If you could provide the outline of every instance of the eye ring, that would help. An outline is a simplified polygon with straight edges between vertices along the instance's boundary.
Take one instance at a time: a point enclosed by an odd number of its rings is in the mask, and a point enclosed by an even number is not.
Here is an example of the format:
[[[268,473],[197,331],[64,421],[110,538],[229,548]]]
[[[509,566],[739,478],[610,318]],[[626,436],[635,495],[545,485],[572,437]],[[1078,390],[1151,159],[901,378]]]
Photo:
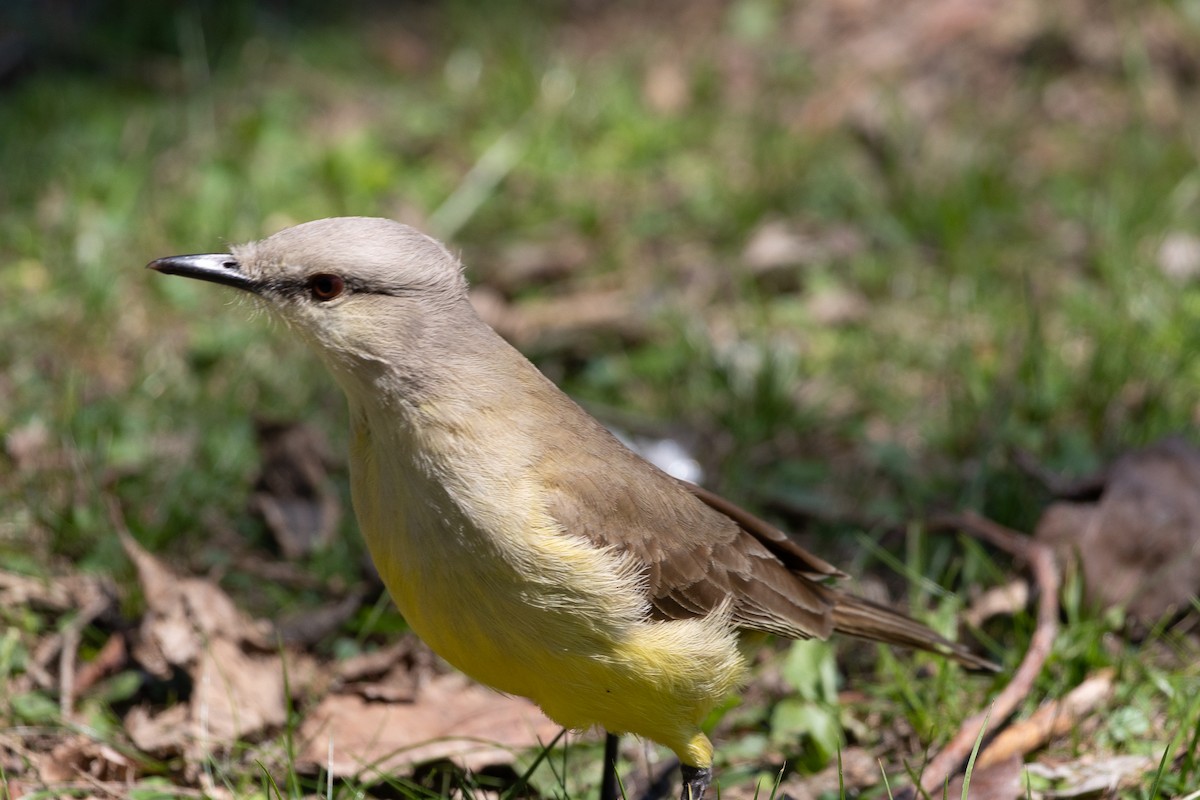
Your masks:
[[[327,273],[319,273],[308,278],[307,287],[313,300],[320,302],[328,302],[342,295],[345,290],[345,281],[340,275]]]

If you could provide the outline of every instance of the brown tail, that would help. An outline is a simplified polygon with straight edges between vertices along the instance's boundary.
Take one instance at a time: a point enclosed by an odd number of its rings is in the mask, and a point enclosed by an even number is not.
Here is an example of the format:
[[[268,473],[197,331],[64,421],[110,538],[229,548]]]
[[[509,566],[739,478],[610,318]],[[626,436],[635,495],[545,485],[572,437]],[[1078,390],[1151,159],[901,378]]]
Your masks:
[[[833,611],[833,625],[836,632],[869,640],[924,650],[951,657],[968,668],[991,671],[999,671],[999,666],[984,658],[974,655],[962,645],[944,638],[926,626],[900,613],[878,604],[834,589],[836,605]]]

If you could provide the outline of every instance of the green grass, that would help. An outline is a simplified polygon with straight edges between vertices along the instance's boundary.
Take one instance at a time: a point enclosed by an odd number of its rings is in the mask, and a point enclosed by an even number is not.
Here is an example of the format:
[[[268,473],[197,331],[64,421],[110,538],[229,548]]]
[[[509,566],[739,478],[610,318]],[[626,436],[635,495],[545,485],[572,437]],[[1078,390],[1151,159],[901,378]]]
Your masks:
[[[118,52],[99,73],[50,63],[5,88],[0,140],[0,435],[45,427],[47,459],[30,469],[0,469],[0,559],[8,569],[47,576],[66,563],[128,582],[133,575],[108,524],[108,502],[118,502],[138,539],[192,571],[230,568],[224,583],[256,614],[275,615],[321,599],[240,576],[227,536],[259,549],[266,538],[244,508],[256,467],[253,418],[305,419],[326,432],[339,452],[346,441],[341,395],[302,347],[222,293],[145,273],[141,265],[159,255],[216,250],[298,221],[343,213],[397,216],[449,231],[475,277],[510,244],[578,235],[591,254],[576,283],[627,275],[653,299],[659,334],[630,348],[600,339],[587,354],[535,353],[541,366],[583,402],[690,430],[707,461],[714,487],[757,509],[864,510],[880,527],[833,521],[812,526],[813,543],[852,571],[896,572],[881,555],[908,546],[894,566],[957,590],[1002,581],[1012,567],[972,543],[910,529],[906,544],[885,531],[940,507],[971,506],[1000,521],[1029,530],[1047,497],[1010,459],[1019,448],[1055,470],[1086,473],[1121,451],[1195,425],[1200,374],[1200,283],[1176,284],[1156,269],[1154,251],[1169,231],[1197,232],[1196,89],[1181,81],[1179,115],[1164,122],[1146,111],[1153,82],[1171,79],[1137,34],[1138,9],[1124,7],[1125,67],[1101,78],[1129,109],[1104,128],[1046,112],[1043,91],[1060,76],[1052,65],[1005,65],[1016,77],[1003,103],[954,92],[935,120],[920,119],[898,102],[877,130],[799,127],[790,113],[821,85],[784,34],[781,5],[741,0],[719,17],[713,41],[740,44],[755,68],[751,88],[731,96],[721,64],[695,43],[680,50],[692,100],[680,114],[655,114],[641,94],[653,26],[584,53],[560,8],[452,3],[412,11],[418,47],[351,11],[275,20],[245,3],[227,24],[193,11],[146,20],[144,30],[103,25],[85,44],[88,53]],[[1104,664],[1118,667],[1122,685],[1096,740],[1111,752],[1161,753],[1168,742],[1188,742],[1181,775],[1165,773],[1133,797],[1170,797],[1200,776],[1195,666],[1143,664],[1138,650],[1114,640],[1112,622],[1069,604],[1065,628],[1028,709]],[[985,702],[986,682],[964,681],[934,658],[884,655],[874,673],[850,677],[873,698],[866,708],[934,743]],[[866,245],[849,257],[805,268],[796,290],[778,292],[743,269],[740,252],[755,228],[769,217],[852,226]],[[0,678],[21,672],[27,644],[56,622],[44,613],[0,611]],[[855,291],[870,304],[867,318],[845,325],[822,324],[804,304],[811,286]],[[307,565],[325,581],[355,581],[362,547],[349,519],[337,544]],[[392,610],[359,616],[328,649],[341,652],[385,639],[403,626]],[[989,631],[1007,668],[1015,666],[1033,624],[1024,617]],[[913,604],[948,629],[961,605],[912,581]],[[223,779],[262,796],[296,796],[296,789],[252,774]],[[493,180],[463,181],[497,141],[507,148]],[[829,713],[826,695],[799,696],[793,725]],[[773,718],[765,708],[724,740],[761,734]],[[38,705],[8,699],[11,720],[45,722]],[[415,48],[410,66],[391,66],[388,48]],[[817,735],[827,760],[838,744],[829,732]],[[1180,12],[1178,23],[1197,36],[1196,21]],[[688,294],[698,275],[715,288]]]

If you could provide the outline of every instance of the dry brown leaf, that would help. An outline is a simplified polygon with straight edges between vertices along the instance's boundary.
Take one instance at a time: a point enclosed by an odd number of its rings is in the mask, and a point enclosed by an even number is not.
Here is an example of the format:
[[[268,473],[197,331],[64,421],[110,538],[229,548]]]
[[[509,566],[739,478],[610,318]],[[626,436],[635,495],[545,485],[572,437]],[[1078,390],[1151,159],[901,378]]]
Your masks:
[[[1090,755],[1072,762],[1054,764],[1042,762],[1028,764],[1024,767],[1030,774],[1055,783],[1055,788],[1037,793],[1037,798],[1071,798],[1100,795],[1123,788],[1130,788],[1141,785],[1145,775],[1157,767],[1157,760],[1152,757],[1139,755],[1101,756]]]
[[[340,599],[320,606],[295,610],[277,620],[275,627],[280,639],[288,645],[311,646],[323,641],[340,629],[342,625],[352,617],[362,605],[366,592],[360,589],[352,592]]]
[[[194,721],[198,728],[197,733],[211,742],[224,745],[255,736],[270,728],[282,725],[286,719],[286,710],[283,666],[279,657],[274,655],[254,656],[244,653],[238,645],[227,639],[215,638],[204,650],[194,672],[195,685],[191,699]]]
[[[136,567],[147,607],[133,651],[135,659],[154,675],[166,678],[172,666],[186,667],[195,663],[208,641],[224,638],[262,650],[271,649],[270,624],[250,618],[236,607],[231,598],[212,582],[204,579],[180,576],[144,549],[127,533],[121,532],[122,544]]]
[[[248,655],[230,640],[213,639],[203,651],[193,669],[194,687],[189,701],[171,706],[158,714],[143,706],[135,707],[125,717],[124,726],[134,744],[143,751],[161,758],[181,754],[191,763],[196,763],[219,750],[226,750],[238,741],[251,740],[285,723],[287,709],[284,688],[284,669],[279,657],[272,655]]]
[[[785,268],[793,267],[810,263],[819,255],[819,249],[810,237],[796,230],[784,220],[768,220],[757,227],[751,235],[742,253],[742,260],[753,273],[761,275]]]
[[[9,608],[26,607],[41,607],[59,611],[64,610],[70,606],[70,594],[60,581],[48,578],[37,578],[25,575],[0,571],[0,603]]]
[[[11,798],[23,798],[27,796],[36,796],[34,786],[14,777],[6,775],[4,780],[3,787]]]
[[[378,678],[388,675],[399,663],[407,666],[415,648],[420,641],[410,636],[390,646],[382,649],[368,652],[340,661],[334,667],[338,678],[345,681],[359,681]]]
[[[968,626],[978,628],[988,620],[996,616],[1012,616],[1024,609],[1029,601],[1029,584],[1025,579],[1017,578],[1005,585],[994,587],[980,594],[963,614],[962,619]]]
[[[301,423],[277,423],[261,421],[256,425],[261,463],[260,472],[249,507],[263,519],[286,559],[296,560],[329,544],[335,534],[340,515],[340,503],[331,489],[326,467],[331,461],[328,444],[317,430]]]
[[[135,746],[141,751],[161,758],[175,755],[184,751],[189,740],[190,734],[189,718],[190,708],[184,704],[176,704],[157,714],[142,706],[135,707],[128,712],[123,721],[124,728]]]
[[[1014,757],[983,767],[977,764],[971,775],[968,795],[969,800],[1018,800],[1025,797],[1025,788],[1023,784],[1022,762],[1020,758]],[[962,797],[962,791],[965,775],[952,779],[944,796],[951,798]],[[933,796],[941,796],[940,792]]]
[[[58,743],[50,752],[37,755],[37,770],[39,778],[48,785],[76,781],[82,776],[105,782],[131,782],[138,777],[137,763],[108,745],[82,736],[73,736]]]
[[[300,730],[302,746],[297,763],[331,770],[335,776],[387,774],[428,761],[448,759],[467,769],[510,763],[518,752],[550,742],[562,729],[548,719],[529,700],[503,695],[473,683],[459,673],[450,673],[424,682],[415,703],[370,702],[355,694],[329,694],[305,719]],[[332,741],[332,761],[328,752]]]
[[[879,784],[882,775],[877,757],[860,747],[848,747],[840,752],[840,766],[836,761],[817,773],[810,775],[794,773],[787,776],[776,791],[772,792],[773,786],[759,785],[757,795],[760,799],[771,796],[790,797],[794,800],[818,800],[822,797],[837,796],[842,787],[848,796],[854,796],[864,789]],[[748,800],[753,800],[754,784],[744,784],[750,790]],[[721,797],[735,797],[722,786]]]
[[[1078,728],[1082,720],[1111,698],[1113,691],[1114,670],[1106,669],[1092,675],[1060,700],[1054,700],[1046,703],[1027,719],[1014,723],[994,737],[978,758],[977,766],[984,767],[1024,755],[1046,744],[1052,737],[1064,735]]]
[[[192,765],[242,739],[251,739],[286,721],[282,659],[269,648],[268,626],[246,616],[220,588],[209,580],[178,576],[121,531],[123,545],[136,566],[147,607],[132,654],[151,673],[166,679],[175,668],[189,672],[193,687],[190,699],[156,715],[145,708],[135,708],[126,716],[125,727],[139,748],[158,755],[182,753]]]
[[[28,606],[37,609],[60,613],[72,611],[93,604],[100,598],[113,595],[108,586],[101,580],[92,576],[78,574],[70,575],[58,575],[45,578],[0,571],[0,605],[11,607]]]
[[[417,699],[418,689],[429,668],[433,655],[416,637],[410,635],[397,644],[383,650],[363,654],[340,663],[335,667],[338,680],[342,682],[338,688],[340,692],[357,694],[368,700],[391,702],[412,702]]]
[[[1125,605],[1130,615],[1147,626],[1189,607],[1190,598],[1200,592],[1200,452],[1182,439],[1169,439],[1123,456],[1111,465],[1098,503],[1055,503],[1047,509],[1034,534],[1055,549],[1062,558],[1080,561],[1089,602],[1101,607]]]

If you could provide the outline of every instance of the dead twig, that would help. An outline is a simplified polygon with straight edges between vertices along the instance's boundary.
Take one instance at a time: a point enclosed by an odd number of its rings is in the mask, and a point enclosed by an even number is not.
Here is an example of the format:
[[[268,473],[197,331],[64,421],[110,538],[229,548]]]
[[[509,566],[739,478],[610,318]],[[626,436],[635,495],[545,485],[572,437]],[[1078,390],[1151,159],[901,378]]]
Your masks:
[[[78,648],[83,630],[100,616],[110,609],[113,600],[106,594],[102,592],[92,599],[63,629],[59,654],[59,688],[60,714],[64,720],[72,719],[75,694],[75,665]]]
[[[1015,723],[999,733],[977,759],[976,768],[980,769],[1016,757],[1022,756],[1046,744],[1052,737],[1065,734],[1075,729],[1081,720],[1112,696],[1113,689],[1114,669],[1103,669],[1090,676],[1060,700],[1054,700],[1046,703],[1027,719]]]
[[[959,731],[929,763],[922,773],[920,785],[922,791],[928,793],[942,787],[967,759],[986,719],[1003,720],[1009,717],[1030,692],[1051,651],[1058,627],[1058,612],[1059,572],[1052,550],[1031,538],[970,511],[937,517],[930,522],[930,530],[961,530],[1006,552],[1028,564],[1040,592],[1036,628],[1025,656],[1009,683],[994,700],[989,711],[977,714],[964,721]]]
[[[81,666],[75,677],[75,691],[77,696],[88,691],[101,680],[119,671],[126,663],[128,659],[128,649],[125,635],[120,633],[113,633],[107,640],[95,657]]]
[[[63,637],[59,634],[50,634],[39,642],[25,665],[25,672],[40,689],[50,692],[55,689],[55,681],[50,671],[49,666],[60,653]]]

